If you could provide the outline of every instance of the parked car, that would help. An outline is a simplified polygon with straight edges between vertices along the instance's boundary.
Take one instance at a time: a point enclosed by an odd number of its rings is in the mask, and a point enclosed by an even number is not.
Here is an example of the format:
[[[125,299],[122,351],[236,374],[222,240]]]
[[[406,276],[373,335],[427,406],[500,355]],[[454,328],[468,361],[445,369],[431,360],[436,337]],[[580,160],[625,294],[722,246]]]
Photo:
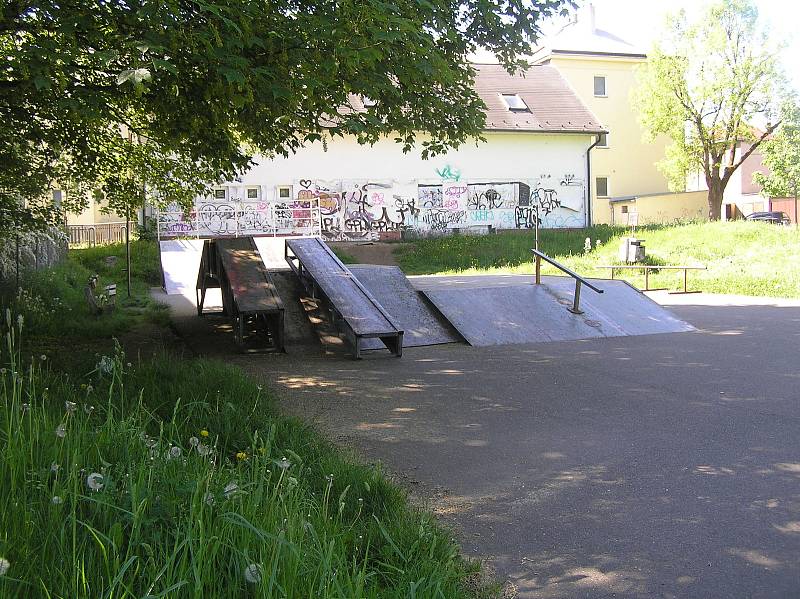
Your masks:
[[[767,222],[782,225],[789,225],[791,221],[785,212],[775,211],[770,211],[766,212],[754,212],[746,216],[744,220]]]

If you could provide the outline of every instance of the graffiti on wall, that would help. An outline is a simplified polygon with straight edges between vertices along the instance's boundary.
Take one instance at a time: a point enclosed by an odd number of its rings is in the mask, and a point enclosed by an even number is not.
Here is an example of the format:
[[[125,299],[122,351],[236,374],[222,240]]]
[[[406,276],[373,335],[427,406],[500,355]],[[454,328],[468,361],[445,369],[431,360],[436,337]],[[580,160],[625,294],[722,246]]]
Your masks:
[[[581,226],[585,225],[584,202],[584,181],[569,173],[557,178],[546,175],[527,181],[468,182],[449,166],[437,171],[442,180],[436,183],[413,182],[405,183],[383,180],[318,181],[311,178],[294,181],[298,199],[312,196],[320,201],[322,235],[329,240],[375,240],[387,233],[409,230],[439,232],[454,228],[483,227],[529,229],[539,226]]]

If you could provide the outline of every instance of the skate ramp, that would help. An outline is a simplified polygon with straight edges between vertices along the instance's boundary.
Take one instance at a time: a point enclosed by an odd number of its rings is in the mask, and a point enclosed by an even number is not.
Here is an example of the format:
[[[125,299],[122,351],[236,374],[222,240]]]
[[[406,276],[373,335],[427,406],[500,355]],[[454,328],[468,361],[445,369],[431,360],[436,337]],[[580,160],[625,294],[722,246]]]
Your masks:
[[[423,296],[412,285],[400,269],[395,266],[361,265],[348,265],[349,269],[363,285],[387,311],[404,331],[403,345],[407,347],[424,346],[458,342],[463,342],[462,338]],[[365,349],[378,349],[382,347],[379,343],[373,341],[365,345]]]
[[[194,239],[192,240],[170,240],[160,241],[160,255],[165,290],[168,295],[183,295],[190,298],[194,298],[198,271],[201,259],[203,244],[203,240]]]
[[[533,284],[531,275],[487,275],[486,276],[422,277],[412,278],[411,283],[428,298],[470,345],[481,346],[534,343],[649,334],[683,332],[694,330],[692,326],[684,322],[628,284],[622,281],[597,280],[604,291],[603,295],[584,293],[581,299],[581,307],[585,312],[579,316],[565,309],[573,304],[574,280],[567,277],[543,277],[541,286]]]

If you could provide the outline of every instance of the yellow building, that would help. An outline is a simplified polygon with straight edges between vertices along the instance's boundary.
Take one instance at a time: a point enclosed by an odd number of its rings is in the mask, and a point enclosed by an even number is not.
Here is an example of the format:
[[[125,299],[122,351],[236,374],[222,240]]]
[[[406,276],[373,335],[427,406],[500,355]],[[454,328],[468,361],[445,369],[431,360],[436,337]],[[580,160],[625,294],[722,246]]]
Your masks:
[[[600,136],[599,144],[591,151],[591,190],[592,224],[612,223],[613,206],[611,199],[669,192],[667,181],[655,165],[665,156],[666,138],[660,138],[651,143],[643,141],[643,131],[638,122],[636,109],[632,105],[631,94],[636,84],[636,69],[647,61],[646,54],[618,37],[596,27],[594,7],[590,4],[582,9],[571,22],[550,38],[533,55],[533,62],[555,66],[587,107],[610,133]],[[668,214],[670,221],[680,216]],[[669,212],[669,202],[662,212]]]

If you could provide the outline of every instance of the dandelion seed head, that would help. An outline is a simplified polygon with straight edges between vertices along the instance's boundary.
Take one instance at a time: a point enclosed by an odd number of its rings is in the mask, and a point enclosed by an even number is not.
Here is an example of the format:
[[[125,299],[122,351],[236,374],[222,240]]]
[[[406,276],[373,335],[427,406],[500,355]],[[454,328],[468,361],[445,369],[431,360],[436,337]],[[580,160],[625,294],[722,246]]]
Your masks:
[[[291,462],[285,457],[282,457],[277,463],[278,466],[282,469],[287,469],[291,466]]]
[[[0,576],[5,576],[9,570],[11,565],[9,561],[5,558],[4,557],[0,557]]]
[[[65,424],[62,423],[56,428],[55,433],[57,437],[61,438],[65,438],[66,434],[66,428]]]
[[[199,443],[197,447],[197,451],[200,456],[207,456],[210,452],[211,448],[207,445],[200,443]]]
[[[204,501],[207,505],[211,506],[214,505],[215,501],[213,493],[210,492],[206,492],[204,496]]]
[[[50,470],[52,473],[56,473],[59,471],[60,467],[60,465],[54,462],[52,464],[51,462]]]
[[[238,492],[239,488],[235,482],[231,482],[224,487],[223,493],[226,499],[230,498]]]
[[[51,503],[55,505],[59,505],[63,503],[63,499],[59,496],[55,495],[57,496],[53,496],[51,500]]]
[[[168,454],[170,458],[179,458],[181,455],[182,451],[180,447],[178,446],[174,446],[169,449],[169,450]]]
[[[65,408],[66,412],[70,414],[74,413],[77,407],[77,403],[70,401],[65,401]]]
[[[192,447],[197,447],[199,443],[199,439],[198,438],[193,436],[189,438],[189,445]]]
[[[244,573],[244,577],[247,582],[251,584],[255,584],[260,582],[262,577],[261,571],[261,567],[257,564],[250,564],[245,568]]]
[[[42,361],[46,361],[47,360],[47,356],[44,354],[43,353],[40,357],[41,362]]]
[[[30,404],[28,403],[23,403],[21,406],[21,411],[24,413],[28,412],[30,409]]]
[[[92,472],[86,479],[87,485],[92,491],[99,491],[103,489],[104,485],[104,478],[102,474],[96,472]]]
[[[95,407],[92,405],[83,404],[83,411],[88,415],[89,415],[94,411]]]

